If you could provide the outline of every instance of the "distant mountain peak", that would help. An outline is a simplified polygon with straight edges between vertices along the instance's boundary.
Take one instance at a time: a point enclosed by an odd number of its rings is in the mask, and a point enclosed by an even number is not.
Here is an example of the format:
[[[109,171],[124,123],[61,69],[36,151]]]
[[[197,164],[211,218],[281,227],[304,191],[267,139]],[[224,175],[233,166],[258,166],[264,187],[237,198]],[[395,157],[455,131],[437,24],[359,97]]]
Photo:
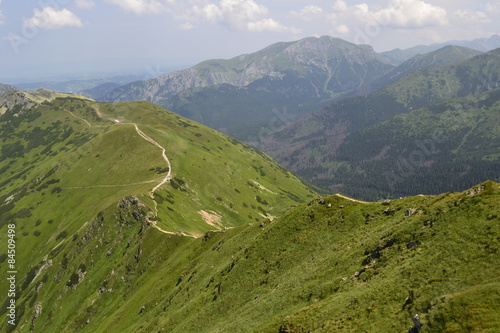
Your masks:
[[[393,50],[381,53],[385,57],[390,60],[392,64],[398,65],[418,54],[425,54],[442,48],[446,46],[460,46],[470,48],[478,51],[487,52],[500,47],[500,37],[497,33],[487,38],[482,38],[471,40],[454,40],[441,43],[436,43],[428,45],[420,45],[405,49],[398,48]]]
[[[382,86],[395,81],[410,73],[422,70],[427,70],[443,66],[460,64],[459,63],[473,57],[485,53],[467,47],[454,45],[447,45],[443,47],[425,54],[419,54],[404,62],[376,81],[378,86]]]

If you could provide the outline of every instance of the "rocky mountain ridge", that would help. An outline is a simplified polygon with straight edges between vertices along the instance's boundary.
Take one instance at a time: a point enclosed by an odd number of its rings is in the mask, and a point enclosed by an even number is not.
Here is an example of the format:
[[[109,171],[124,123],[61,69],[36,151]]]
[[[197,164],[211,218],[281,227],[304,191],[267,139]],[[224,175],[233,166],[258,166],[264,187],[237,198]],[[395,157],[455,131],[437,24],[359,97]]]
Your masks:
[[[318,94],[334,95],[356,87],[360,84],[373,79],[373,75],[384,73],[392,67],[368,45],[355,45],[333,37],[324,36],[319,38],[311,37],[294,42],[283,42],[274,44],[255,53],[242,55],[226,60],[211,60],[205,61],[189,69],[172,72],[151,80],[134,82],[114,90],[102,99],[111,102],[139,99],[145,99],[160,104],[166,103],[170,97],[184,90],[226,84],[242,87],[265,77],[274,78],[280,78],[288,71],[296,71],[299,76],[320,76],[311,82],[316,88]],[[369,68],[363,73],[357,73],[362,77],[356,82],[339,82],[335,84],[330,83],[338,66],[363,66],[369,63]]]

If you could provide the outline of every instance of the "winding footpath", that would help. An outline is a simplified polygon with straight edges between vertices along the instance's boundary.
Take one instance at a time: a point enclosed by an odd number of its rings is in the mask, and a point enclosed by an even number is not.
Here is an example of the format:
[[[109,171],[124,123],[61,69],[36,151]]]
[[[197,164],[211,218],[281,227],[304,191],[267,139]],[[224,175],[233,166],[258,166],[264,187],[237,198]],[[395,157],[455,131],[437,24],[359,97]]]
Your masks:
[[[137,124],[132,123],[134,126],[137,133],[145,140],[154,145],[162,150],[162,154],[163,158],[167,164],[168,169],[168,173],[161,182],[152,189],[149,193],[154,204],[154,211],[156,217],[158,214],[157,203],[154,198],[154,194],[156,190],[166,183],[172,179],[171,172],[171,164],[166,154],[166,149],[138,128]],[[176,232],[167,231],[162,229],[158,226],[156,221],[148,219],[149,223],[158,230],[163,233],[171,235],[180,235],[188,237],[199,238],[194,235],[190,235],[180,231]]]
[[[134,127],[135,127],[136,131],[142,138],[156,146],[162,150],[162,156],[165,161],[166,161],[168,169],[167,175],[165,177],[159,184],[154,187],[150,193],[151,194],[153,195],[156,190],[166,183],[172,178],[171,175],[171,164],[167,156],[166,155],[166,149],[163,147],[150,137],[148,136],[142,131],[138,128],[137,124],[133,123]]]
[[[68,110],[64,109],[64,111],[70,113],[73,117],[83,121],[90,127],[92,127],[92,125],[85,119],[81,117],[77,116],[72,112]]]

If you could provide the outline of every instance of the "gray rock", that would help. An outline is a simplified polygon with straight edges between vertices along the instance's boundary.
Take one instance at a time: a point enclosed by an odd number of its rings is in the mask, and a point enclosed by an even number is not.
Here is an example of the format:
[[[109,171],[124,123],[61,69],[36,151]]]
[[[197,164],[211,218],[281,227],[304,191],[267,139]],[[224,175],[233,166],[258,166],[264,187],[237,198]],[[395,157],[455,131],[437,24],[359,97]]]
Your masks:
[[[409,208],[405,210],[405,216],[410,216],[414,214],[417,210],[416,208]]]
[[[412,321],[414,326],[410,327],[410,328],[408,331],[408,333],[420,333],[422,330],[422,326],[420,322],[420,318],[418,314],[417,314],[413,317]]]

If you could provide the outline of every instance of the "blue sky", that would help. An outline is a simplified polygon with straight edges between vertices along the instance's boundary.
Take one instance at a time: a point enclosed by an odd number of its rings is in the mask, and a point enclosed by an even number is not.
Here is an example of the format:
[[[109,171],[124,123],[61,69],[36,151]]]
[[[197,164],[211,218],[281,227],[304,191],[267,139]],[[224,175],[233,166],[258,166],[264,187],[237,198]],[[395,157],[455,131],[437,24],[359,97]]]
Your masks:
[[[466,0],[337,0],[331,1],[315,0],[129,0],[42,0],[34,1],[0,0],[0,82],[14,78],[40,78],[65,74],[86,75],[108,72],[142,71],[147,75],[192,65],[203,60],[215,58],[229,58],[244,53],[254,52],[275,42],[296,40],[306,37],[328,35],[356,43],[370,44],[378,51],[409,47],[420,44],[488,37],[500,31],[500,5],[497,0],[476,1]]]

